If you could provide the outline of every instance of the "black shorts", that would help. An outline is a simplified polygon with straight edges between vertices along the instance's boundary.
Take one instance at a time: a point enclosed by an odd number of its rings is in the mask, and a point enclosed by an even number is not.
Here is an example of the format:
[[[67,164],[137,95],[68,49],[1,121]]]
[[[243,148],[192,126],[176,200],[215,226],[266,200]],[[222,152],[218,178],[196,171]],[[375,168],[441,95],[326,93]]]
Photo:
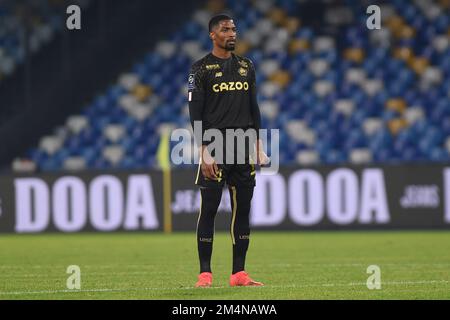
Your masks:
[[[226,181],[228,186],[243,187],[254,187],[256,183],[255,184],[256,170],[254,164],[218,164],[219,172],[217,180],[212,180],[203,176],[199,163],[195,184],[201,187],[210,188],[223,188]]]
[[[195,184],[204,187],[216,187],[223,188],[225,181],[228,186],[245,187],[255,187],[255,181],[256,171],[254,163],[251,159],[252,150],[256,139],[256,135],[246,139],[246,143],[242,144],[242,139],[240,144],[237,137],[238,136],[231,136],[226,134],[226,129],[221,129],[224,138],[223,143],[222,155],[218,155],[215,150],[211,149],[212,144],[207,144],[211,155],[216,159],[219,170],[218,178],[214,180],[208,179],[204,177],[201,171],[200,165],[199,163],[195,183]],[[231,155],[232,159],[228,159],[227,155]],[[237,135],[244,139],[241,133]],[[242,132],[248,129],[243,127]]]

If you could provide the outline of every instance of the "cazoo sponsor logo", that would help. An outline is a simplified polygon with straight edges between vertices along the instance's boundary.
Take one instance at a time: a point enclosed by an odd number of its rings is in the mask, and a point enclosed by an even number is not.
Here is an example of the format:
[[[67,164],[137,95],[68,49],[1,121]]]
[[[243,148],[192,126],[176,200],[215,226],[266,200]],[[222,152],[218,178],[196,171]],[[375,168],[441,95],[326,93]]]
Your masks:
[[[214,84],[212,88],[214,92],[230,91],[241,90],[247,91],[249,89],[249,85],[247,81],[243,82],[237,81],[239,82],[222,82],[219,84]]]

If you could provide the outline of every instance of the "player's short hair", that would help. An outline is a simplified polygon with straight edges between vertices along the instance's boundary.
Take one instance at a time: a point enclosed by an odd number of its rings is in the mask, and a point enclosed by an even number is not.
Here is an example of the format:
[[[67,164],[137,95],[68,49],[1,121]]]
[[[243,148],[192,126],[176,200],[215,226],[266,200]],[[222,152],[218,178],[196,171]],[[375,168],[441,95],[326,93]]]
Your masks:
[[[220,15],[216,15],[211,18],[208,25],[209,29],[209,32],[211,32],[215,26],[216,27],[221,21],[228,20],[234,20],[229,15],[223,14],[218,14]]]

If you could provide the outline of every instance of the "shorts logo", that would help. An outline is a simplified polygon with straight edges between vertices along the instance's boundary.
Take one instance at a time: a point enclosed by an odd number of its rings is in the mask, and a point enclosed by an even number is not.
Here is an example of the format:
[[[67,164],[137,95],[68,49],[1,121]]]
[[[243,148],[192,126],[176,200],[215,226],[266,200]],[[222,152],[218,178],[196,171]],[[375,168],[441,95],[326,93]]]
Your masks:
[[[218,64],[214,64],[210,65],[207,65],[205,66],[207,70],[209,70],[220,69],[220,65]]]
[[[246,69],[242,67],[238,69],[238,71],[240,75],[244,77],[247,76],[247,69]]]
[[[220,183],[222,180],[222,170],[220,169],[218,174],[217,181]]]

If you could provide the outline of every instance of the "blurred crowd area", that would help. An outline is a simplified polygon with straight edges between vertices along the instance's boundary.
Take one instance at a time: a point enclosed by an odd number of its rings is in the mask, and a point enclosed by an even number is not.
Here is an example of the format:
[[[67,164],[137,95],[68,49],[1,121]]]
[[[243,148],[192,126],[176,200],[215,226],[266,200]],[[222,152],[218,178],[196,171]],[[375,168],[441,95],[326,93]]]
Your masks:
[[[264,129],[280,129],[280,160],[282,165],[350,164],[429,163],[450,161],[450,0],[334,1],[267,0],[212,0],[206,2],[182,23],[175,32],[169,32],[129,68],[116,77],[111,85],[82,107],[82,112],[71,114],[50,133],[41,137],[38,143],[12,161],[12,168],[17,171],[45,171],[99,169],[130,169],[160,167],[157,155],[161,137],[177,128],[190,128],[187,100],[187,78],[191,64],[208,53],[211,47],[207,26],[209,19],[216,13],[229,13],[233,18],[238,30],[236,53],[252,59],[257,71],[258,98]],[[24,42],[20,40],[26,26],[21,21],[20,1],[0,2],[0,83],[23,58]],[[51,13],[63,1],[44,1],[47,5],[38,7],[28,29],[33,35],[28,43],[31,53],[39,49],[39,44],[50,40],[58,30],[60,16]],[[377,4],[381,10],[381,30],[367,29],[367,6]],[[186,153],[187,160],[195,155]]]

